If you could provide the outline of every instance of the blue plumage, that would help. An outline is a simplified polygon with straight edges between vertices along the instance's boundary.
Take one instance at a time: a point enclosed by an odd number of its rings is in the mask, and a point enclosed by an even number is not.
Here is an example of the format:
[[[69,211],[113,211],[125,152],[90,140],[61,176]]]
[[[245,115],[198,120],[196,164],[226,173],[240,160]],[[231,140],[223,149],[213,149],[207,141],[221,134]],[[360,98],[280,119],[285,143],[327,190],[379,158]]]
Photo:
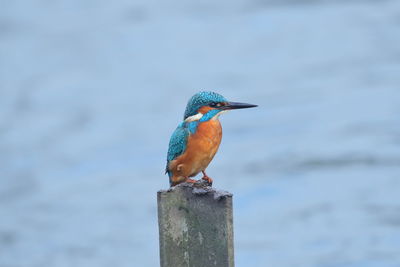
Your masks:
[[[189,134],[194,134],[196,131],[199,123],[198,121],[195,121],[191,122],[182,122],[176,129],[173,133],[170,140],[169,145],[169,147],[167,157],[167,163],[166,172],[170,175],[168,172],[168,163],[176,158],[185,152],[187,144],[187,141]]]
[[[212,183],[212,179],[206,175],[205,170],[217,151],[222,137],[222,129],[219,121],[206,123],[217,116],[221,112],[233,109],[239,109],[255,107],[257,105],[235,102],[229,102],[222,96],[213,92],[200,92],[191,97],[187,104],[184,115],[184,120],[176,129],[171,137],[168,150],[166,172],[169,176],[170,185],[173,186],[183,182],[196,182],[191,177],[197,175],[200,171],[203,172],[203,178],[210,186]],[[200,124],[201,133],[198,133]]]
[[[174,160],[176,157],[180,155],[185,151],[187,143],[187,139],[189,134],[189,130],[186,123],[181,123],[176,129],[172,135],[169,143],[169,147],[168,151],[167,160],[168,161]]]
[[[200,107],[208,105],[213,102],[217,103],[220,102],[226,102],[227,100],[221,95],[214,92],[208,91],[203,91],[205,92],[200,92],[194,95],[189,101],[186,107],[186,109],[184,115],[184,119],[197,114],[198,110]]]
[[[193,121],[186,124],[186,125],[189,130],[190,133],[193,134],[195,133],[199,124],[199,122],[197,121]]]
[[[216,110],[211,110],[207,112],[207,113],[203,115],[201,119],[198,121],[203,122],[210,120],[211,119],[220,112],[221,112],[221,110],[215,109]]]
[[[169,143],[169,147],[167,157],[167,164],[166,173],[170,174],[168,171],[168,163],[184,153],[186,149],[188,136],[195,133],[197,129],[199,123],[204,122],[209,120],[217,114],[221,110],[211,110],[205,114],[203,116],[199,121],[183,122],[178,126],[172,135]],[[198,110],[203,106],[213,103],[226,102],[227,100],[222,96],[214,92],[199,92],[192,97],[188,102],[184,115],[184,119],[197,114]]]

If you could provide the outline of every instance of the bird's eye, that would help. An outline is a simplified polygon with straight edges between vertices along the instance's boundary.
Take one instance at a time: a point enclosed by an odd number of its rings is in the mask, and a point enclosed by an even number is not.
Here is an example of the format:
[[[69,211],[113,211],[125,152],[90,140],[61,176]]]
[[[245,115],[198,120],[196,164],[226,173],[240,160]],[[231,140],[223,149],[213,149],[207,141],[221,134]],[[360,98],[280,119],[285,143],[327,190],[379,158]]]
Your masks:
[[[217,102],[212,102],[208,105],[211,107],[217,107],[218,108],[224,105],[223,103]]]

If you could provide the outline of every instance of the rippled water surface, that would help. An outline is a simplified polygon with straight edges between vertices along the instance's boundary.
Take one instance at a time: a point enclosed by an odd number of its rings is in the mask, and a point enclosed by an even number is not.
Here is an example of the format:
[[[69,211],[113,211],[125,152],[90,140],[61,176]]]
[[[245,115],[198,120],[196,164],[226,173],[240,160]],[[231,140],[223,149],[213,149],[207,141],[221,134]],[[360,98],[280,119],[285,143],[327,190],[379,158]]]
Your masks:
[[[217,91],[231,100],[258,104],[259,108],[231,112],[222,116],[224,138],[218,154],[208,169],[215,186],[234,193],[235,252],[236,266],[313,266],[318,267],[347,266],[400,266],[400,1],[279,0],[170,2],[144,1],[28,1],[2,1],[0,12],[0,267],[73,266],[158,266],[158,235],[155,191],[168,187],[168,178],[163,174],[169,136],[180,121],[188,98],[198,90],[207,89]]]

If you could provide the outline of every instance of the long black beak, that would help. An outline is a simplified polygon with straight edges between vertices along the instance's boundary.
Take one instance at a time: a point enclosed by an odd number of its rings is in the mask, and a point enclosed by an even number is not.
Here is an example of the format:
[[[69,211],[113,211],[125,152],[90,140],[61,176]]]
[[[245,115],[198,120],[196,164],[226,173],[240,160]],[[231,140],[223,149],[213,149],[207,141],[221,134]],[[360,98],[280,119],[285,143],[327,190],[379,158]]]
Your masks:
[[[239,109],[248,108],[257,107],[257,105],[250,104],[246,103],[234,102],[226,102],[224,106],[220,106],[222,107],[220,109],[224,110]]]

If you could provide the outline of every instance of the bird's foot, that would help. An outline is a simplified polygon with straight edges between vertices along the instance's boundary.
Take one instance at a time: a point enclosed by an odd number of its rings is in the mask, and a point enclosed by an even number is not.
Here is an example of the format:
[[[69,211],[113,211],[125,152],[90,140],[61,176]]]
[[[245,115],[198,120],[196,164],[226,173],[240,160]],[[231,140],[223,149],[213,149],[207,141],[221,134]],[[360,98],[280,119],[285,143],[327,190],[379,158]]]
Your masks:
[[[193,184],[197,182],[197,180],[189,178],[188,178],[184,181],[188,183],[193,183]]]
[[[206,175],[204,175],[201,179],[206,182],[207,182],[209,186],[212,186],[213,180],[209,177]]]
[[[204,170],[202,171],[203,175],[202,180],[207,182],[209,186],[212,186],[213,180],[206,174]]]

